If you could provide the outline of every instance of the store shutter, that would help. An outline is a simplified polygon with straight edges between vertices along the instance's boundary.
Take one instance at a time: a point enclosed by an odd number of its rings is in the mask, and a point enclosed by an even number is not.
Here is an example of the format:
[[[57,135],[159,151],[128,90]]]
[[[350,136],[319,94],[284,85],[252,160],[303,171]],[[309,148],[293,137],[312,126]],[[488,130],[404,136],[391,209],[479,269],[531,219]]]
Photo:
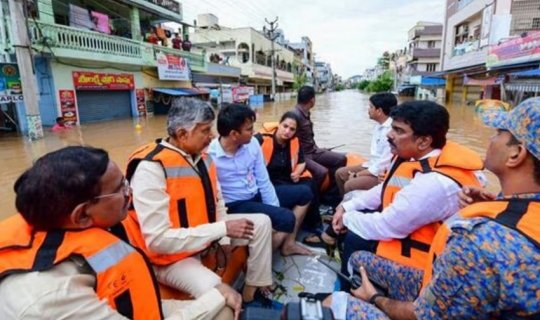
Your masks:
[[[80,122],[83,123],[118,119],[131,117],[131,91],[77,91],[77,103],[79,112]]]

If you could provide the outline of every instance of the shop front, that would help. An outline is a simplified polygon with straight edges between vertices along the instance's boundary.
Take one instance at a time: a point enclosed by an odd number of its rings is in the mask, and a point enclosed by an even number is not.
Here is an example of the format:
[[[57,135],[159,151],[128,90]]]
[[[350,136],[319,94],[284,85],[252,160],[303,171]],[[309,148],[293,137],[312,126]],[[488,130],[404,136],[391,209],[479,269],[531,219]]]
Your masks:
[[[83,71],[76,71],[72,74],[75,91],[77,111],[79,123],[84,123],[119,119],[132,117],[135,108],[133,104],[134,91],[135,87],[133,74],[125,73],[114,74],[89,72]],[[61,103],[63,109],[66,105]]]

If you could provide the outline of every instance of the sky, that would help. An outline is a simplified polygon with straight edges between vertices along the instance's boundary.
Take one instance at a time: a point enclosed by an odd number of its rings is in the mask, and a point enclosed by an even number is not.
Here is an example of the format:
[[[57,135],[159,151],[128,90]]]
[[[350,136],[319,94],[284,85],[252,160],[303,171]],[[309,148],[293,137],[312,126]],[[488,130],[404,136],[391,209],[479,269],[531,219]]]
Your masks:
[[[239,0],[181,0],[184,12],[184,21],[191,23],[199,13],[212,13],[218,17],[220,25],[228,27],[244,27],[249,26],[260,30],[265,23],[264,19],[273,20],[278,17],[279,28],[283,30],[286,39],[292,42],[300,42],[302,36],[308,36],[312,41],[316,60],[330,63],[334,72],[346,79],[352,75],[362,74],[365,69],[373,66],[385,50],[392,51],[406,47],[408,32],[418,21],[443,22],[445,0],[377,0],[373,1],[349,0]]]

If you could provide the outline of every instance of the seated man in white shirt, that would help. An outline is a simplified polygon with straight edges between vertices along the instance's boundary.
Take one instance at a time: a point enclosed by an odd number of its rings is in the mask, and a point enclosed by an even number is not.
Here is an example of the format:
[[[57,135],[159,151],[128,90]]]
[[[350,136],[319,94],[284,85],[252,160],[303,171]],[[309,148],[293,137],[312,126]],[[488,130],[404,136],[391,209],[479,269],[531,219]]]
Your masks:
[[[130,210],[128,218],[123,222],[131,242],[145,251],[153,265],[159,282],[198,297],[222,282],[220,277],[200,262],[201,253],[218,241],[225,246],[229,241],[233,245],[249,245],[249,255],[243,297],[244,302],[255,301],[268,304],[272,302],[265,298],[264,289],[272,284],[271,263],[271,235],[272,229],[270,219],[263,214],[237,215],[228,215],[222,200],[217,180],[216,167],[208,155],[202,151],[210,144],[214,136],[212,131],[215,115],[210,104],[193,98],[177,98],[172,101],[167,120],[168,138],[145,145],[134,152],[129,159],[126,177],[130,181],[133,192],[134,211]],[[231,307],[238,313],[241,306],[231,301]]]
[[[391,128],[392,119],[389,117],[392,110],[397,104],[397,100],[394,94],[390,93],[377,93],[369,97],[369,107],[368,112],[369,118],[377,122],[373,130],[370,148],[370,159],[361,165],[344,167],[337,170],[335,176],[337,185],[342,196],[347,193],[354,190],[368,190],[375,186],[379,183],[379,175],[384,174],[391,162],[392,155],[388,141],[387,135]]]
[[[332,223],[335,233],[345,234],[342,261],[342,271],[348,275],[347,264],[352,253],[358,250],[369,251],[393,261],[412,267],[422,269],[427,260],[427,255],[434,235],[439,225],[458,210],[458,193],[464,185],[480,186],[479,181],[475,171],[483,169],[483,163],[477,152],[445,139],[449,126],[449,114],[445,108],[433,102],[425,101],[412,101],[401,104],[392,111],[392,130],[387,134],[392,151],[396,156],[383,183],[357,195],[337,208]],[[342,283],[345,288],[348,284]]]

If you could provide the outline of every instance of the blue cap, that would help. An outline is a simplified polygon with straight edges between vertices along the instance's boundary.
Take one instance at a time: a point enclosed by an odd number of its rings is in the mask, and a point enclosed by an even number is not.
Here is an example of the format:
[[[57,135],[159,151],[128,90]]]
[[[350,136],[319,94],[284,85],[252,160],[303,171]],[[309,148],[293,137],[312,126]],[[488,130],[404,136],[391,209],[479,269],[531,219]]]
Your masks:
[[[540,159],[540,98],[531,98],[524,101],[510,111],[487,111],[483,113],[482,118],[483,122],[488,126],[496,128],[510,131],[516,139],[523,143],[527,150],[538,159]]]

